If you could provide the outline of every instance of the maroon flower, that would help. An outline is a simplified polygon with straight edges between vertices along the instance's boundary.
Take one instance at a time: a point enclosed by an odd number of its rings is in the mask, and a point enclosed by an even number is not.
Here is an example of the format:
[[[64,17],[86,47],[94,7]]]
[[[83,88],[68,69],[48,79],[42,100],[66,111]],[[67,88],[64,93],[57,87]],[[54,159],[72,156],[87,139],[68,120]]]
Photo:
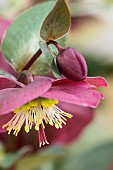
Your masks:
[[[94,77],[90,78],[88,77],[81,81],[73,81],[66,78],[62,79],[51,79],[50,77],[36,76],[32,76],[28,71],[24,71],[19,75],[17,80],[17,74],[11,66],[4,58],[0,53],[0,58],[2,62],[0,63],[0,67],[5,70],[11,74],[16,77],[13,79],[6,76],[0,76],[0,132],[5,132],[6,130],[10,134],[11,130],[17,136],[23,125],[27,134],[34,125],[38,132],[39,142],[39,147],[43,144],[48,143],[45,134],[44,130],[45,128],[45,124],[48,124],[57,128],[62,128],[63,123],[65,126],[67,119],[72,117],[71,111],[76,113],[76,108],[80,108],[77,106],[82,106],[81,108],[88,107],[93,108],[97,107],[101,99],[103,99],[103,94],[95,89],[99,86],[106,86],[107,84],[104,78],[100,77]],[[59,101],[66,103],[70,105],[72,106],[66,109],[62,108],[66,111],[61,110],[57,105]],[[61,142],[62,140],[68,141],[69,139],[66,135],[67,133],[63,134],[65,135],[60,135]],[[74,134],[70,133],[70,138],[71,140]],[[70,111],[68,114],[66,110]],[[80,128],[84,126],[85,122]],[[64,129],[66,132],[66,125]],[[55,132],[55,139],[57,135]],[[69,125],[70,129],[72,127]],[[75,123],[76,125],[77,118]],[[90,110],[89,108],[86,110]],[[78,132],[80,131],[78,128]],[[71,125],[71,119],[70,122]]]
[[[12,130],[16,136],[21,129],[25,123],[25,131],[28,133],[34,124],[36,130],[38,130],[39,141],[39,145],[43,144],[48,143],[45,134],[44,130],[45,126],[44,124],[49,124],[58,128],[62,128],[62,124],[66,124],[66,117],[72,118],[72,115],[59,109],[56,105],[58,101],[90,107],[94,108],[97,107],[100,101],[103,97],[102,93],[96,90],[96,86],[106,86],[106,82],[103,77],[87,78],[82,81],[77,82],[66,79],[55,80],[48,77],[38,76],[31,76],[26,70],[21,74],[24,74],[24,79],[22,79],[23,83],[12,79],[7,77],[0,76],[0,113],[1,117],[0,122],[1,128],[0,126],[0,131],[8,130],[9,135]],[[24,84],[24,80],[30,80],[28,84]],[[5,120],[3,119],[5,115]]]

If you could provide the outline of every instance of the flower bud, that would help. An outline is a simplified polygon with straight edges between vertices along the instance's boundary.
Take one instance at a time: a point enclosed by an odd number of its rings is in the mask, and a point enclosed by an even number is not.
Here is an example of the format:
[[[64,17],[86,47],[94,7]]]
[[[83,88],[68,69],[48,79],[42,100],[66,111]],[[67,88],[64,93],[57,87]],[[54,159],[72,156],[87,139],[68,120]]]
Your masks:
[[[59,52],[59,53],[56,60],[57,62],[58,67],[61,73],[66,77],[71,80],[75,81],[79,81],[85,79],[87,75],[87,65],[85,60],[83,56],[78,52],[72,48],[62,49],[60,47]]]

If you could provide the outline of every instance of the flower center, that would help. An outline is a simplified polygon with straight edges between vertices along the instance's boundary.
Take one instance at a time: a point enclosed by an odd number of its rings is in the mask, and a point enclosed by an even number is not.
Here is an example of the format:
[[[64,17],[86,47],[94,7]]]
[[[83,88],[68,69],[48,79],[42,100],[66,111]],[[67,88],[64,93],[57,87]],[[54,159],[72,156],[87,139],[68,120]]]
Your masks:
[[[28,133],[34,124],[36,130],[38,131],[39,143],[40,148],[42,146],[40,145],[48,144],[44,130],[45,126],[45,124],[50,124],[51,126],[55,126],[58,130],[58,128],[62,128],[62,124],[66,124],[67,119],[66,118],[66,117],[70,118],[73,116],[70,114],[65,112],[58,108],[55,104],[58,104],[58,100],[39,97],[40,98],[38,98],[27,103],[14,110],[15,115],[13,117],[7,124],[3,125],[3,128],[7,128],[8,132],[9,135],[13,129],[14,132],[13,133],[16,137],[18,134],[18,133],[21,129],[23,124],[25,123],[25,125],[24,127],[26,132]]]

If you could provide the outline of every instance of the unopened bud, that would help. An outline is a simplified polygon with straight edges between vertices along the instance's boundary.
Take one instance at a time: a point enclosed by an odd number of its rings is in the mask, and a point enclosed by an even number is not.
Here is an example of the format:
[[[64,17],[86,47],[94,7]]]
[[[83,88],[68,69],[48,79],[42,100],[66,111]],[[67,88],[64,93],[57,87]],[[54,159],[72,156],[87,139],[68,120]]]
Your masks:
[[[79,81],[85,79],[87,75],[87,65],[85,60],[83,56],[78,52],[72,48],[62,49],[60,47],[59,52],[59,53],[56,60],[57,60],[57,64],[60,71],[64,76],[71,80],[75,81]]]

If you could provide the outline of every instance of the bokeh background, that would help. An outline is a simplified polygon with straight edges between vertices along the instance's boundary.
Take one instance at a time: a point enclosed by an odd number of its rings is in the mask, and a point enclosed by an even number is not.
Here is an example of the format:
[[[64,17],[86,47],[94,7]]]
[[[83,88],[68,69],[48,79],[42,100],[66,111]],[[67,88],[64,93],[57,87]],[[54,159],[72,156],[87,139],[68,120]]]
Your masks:
[[[71,29],[67,35],[66,45],[74,48],[82,53],[86,59],[88,65],[89,73],[88,71],[89,76],[96,76],[100,75],[105,77],[108,83],[108,87],[99,89],[105,94],[105,99],[101,103],[98,108],[94,110],[87,108],[81,108],[73,106],[72,105],[67,108],[67,105],[61,103],[61,107],[65,109],[70,109],[74,110],[74,121],[70,120],[66,128],[64,128],[65,135],[63,135],[63,131],[58,132],[52,131],[48,128],[46,132],[51,144],[46,147],[39,149],[37,139],[37,133],[32,130],[29,134],[25,134],[23,130],[16,139],[12,135],[8,136],[5,132],[0,134],[0,170],[113,170],[113,101],[113,0],[67,0],[68,5],[71,13],[72,21]],[[0,0],[0,43],[4,32],[8,27],[13,20],[21,13],[32,6],[42,2],[43,0]]]

